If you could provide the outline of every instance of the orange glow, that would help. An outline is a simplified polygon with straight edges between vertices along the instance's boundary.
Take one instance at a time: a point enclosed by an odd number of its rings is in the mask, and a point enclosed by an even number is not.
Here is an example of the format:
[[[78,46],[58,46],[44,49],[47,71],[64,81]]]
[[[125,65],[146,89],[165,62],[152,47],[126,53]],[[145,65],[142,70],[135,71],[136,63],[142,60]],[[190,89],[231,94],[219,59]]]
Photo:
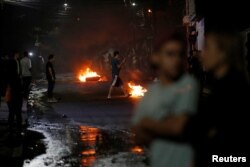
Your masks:
[[[95,143],[97,136],[98,138],[99,133],[99,129],[97,128],[93,128],[84,126],[80,126],[80,132],[82,132],[81,139],[82,141],[89,144],[91,143]]]
[[[81,163],[82,167],[87,167],[92,166],[96,159],[96,152],[95,147],[97,142],[101,139],[100,130],[97,128],[85,126],[80,126],[80,134],[81,142],[82,140],[84,146],[89,147],[91,147],[91,149],[87,149],[82,151],[81,153],[82,157]]]
[[[85,156],[89,156],[97,154],[95,153],[97,152],[93,149],[89,149],[89,150],[82,151],[82,153],[81,154]]]
[[[108,81],[107,77],[106,76],[102,76],[99,80],[99,81],[104,82]]]
[[[90,68],[86,68],[86,70],[81,70],[78,78],[81,82],[86,82],[87,80],[87,78],[97,78],[97,81],[99,81],[101,77],[98,73],[97,75],[97,72],[92,71]]]
[[[128,86],[130,89],[130,93],[132,97],[143,97],[144,95],[147,91],[147,89],[146,89],[140,85],[137,85],[132,82],[130,82],[129,81]]]
[[[92,156],[88,156],[84,157],[81,161],[81,166],[84,167],[89,167],[93,165],[96,159],[96,156],[94,155]]]
[[[144,152],[143,148],[139,146],[134,146],[131,150],[133,153],[138,154],[143,154]]]

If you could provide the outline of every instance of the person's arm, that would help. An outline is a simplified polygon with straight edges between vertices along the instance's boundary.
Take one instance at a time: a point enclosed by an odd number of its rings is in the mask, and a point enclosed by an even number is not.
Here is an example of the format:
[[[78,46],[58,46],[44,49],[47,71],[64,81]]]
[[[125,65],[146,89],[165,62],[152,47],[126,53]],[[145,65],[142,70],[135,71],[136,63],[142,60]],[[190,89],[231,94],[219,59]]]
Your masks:
[[[52,68],[51,67],[47,68],[49,69],[49,73],[53,81],[55,80],[54,76],[53,75]]]
[[[185,126],[184,119],[182,118],[171,118],[164,121],[159,122],[152,119],[143,119],[138,125],[133,128],[133,132],[136,134],[135,137],[135,141],[140,144],[148,145],[154,140],[152,139],[158,138],[170,140],[177,142],[184,142],[189,141],[188,139],[184,137],[183,133]]]
[[[125,64],[126,60],[125,58],[124,58],[121,63],[117,65],[118,67],[119,68],[120,68]]]
[[[197,110],[198,94],[199,93],[198,88],[195,81],[191,79],[189,79],[189,80],[186,85],[188,85],[182,89],[178,92],[180,95],[177,102],[176,103],[175,111],[175,115],[171,116],[159,121],[160,120],[155,120],[148,118],[147,118],[143,120],[139,123],[140,127],[145,130],[152,134],[153,136],[161,138],[175,138],[180,140],[184,140],[184,141],[188,140],[190,131],[186,129],[194,128],[197,126],[190,126],[191,124],[200,125],[195,122],[194,121],[193,117],[197,117],[195,112]]]
[[[187,122],[189,118],[189,116],[183,114],[183,115],[168,118],[162,121],[156,121],[152,119],[147,119],[149,118],[143,119],[140,123],[140,124],[144,129],[148,131],[152,134],[156,136],[177,136],[181,135]]]
[[[150,85],[147,92],[136,107],[134,114],[131,120],[131,129],[133,133],[134,134],[135,134],[134,138],[136,143],[139,144],[146,145],[150,144],[153,138],[152,134],[148,133],[141,125],[140,123],[143,119],[143,118],[147,117],[147,113],[145,112],[145,108],[147,108],[148,101],[150,100],[151,94],[152,90],[151,92],[152,87]]]
[[[202,114],[198,114],[192,116],[184,115],[176,117],[171,117],[166,119],[162,121],[157,121],[150,119],[145,119],[141,121],[137,126],[141,128],[140,129],[136,131],[146,132],[149,136],[149,134],[155,138],[160,138],[170,140],[177,142],[188,142],[192,144],[194,146],[205,138],[210,137],[212,137],[217,133],[215,129],[211,128],[210,129],[209,123],[210,124],[207,119],[210,119],[206,116]],[[148,141],[148,138],[144,139],[143,136],[137,136],[137,140],[141,140],[142,143],[146,141]]]

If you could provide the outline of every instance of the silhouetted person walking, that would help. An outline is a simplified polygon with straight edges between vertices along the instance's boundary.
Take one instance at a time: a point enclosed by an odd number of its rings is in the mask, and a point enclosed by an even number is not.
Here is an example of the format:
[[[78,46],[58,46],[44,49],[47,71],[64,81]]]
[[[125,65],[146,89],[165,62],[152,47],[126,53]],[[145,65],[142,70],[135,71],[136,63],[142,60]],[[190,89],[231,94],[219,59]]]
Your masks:
[[[58,101],[54,98],[53,93],[53,89],[54,91],[56,77],[53,63],[55,58],[54,58],[55,56],[51,54],[52,55],[49,55],[47,64],[46,65],[46,76],[48,83],[48,92],[47,90],[48,96],[48,102],[53,103]]]
[[[109,90],[108,97],[106,98],[111,99],[111,95],[114,87],[120,87],[123,92],[125,97],[128,97],[129,96],[127,92],[125,90],[123,86],[123,83],[119,75],[120,73],[120,71],[125,62],[125,59],[123,59],[120,63],[119,53],[120,52],[116,51],[115,50],[114,55],[112,59],[111,66],[112,64],[112,83]]]

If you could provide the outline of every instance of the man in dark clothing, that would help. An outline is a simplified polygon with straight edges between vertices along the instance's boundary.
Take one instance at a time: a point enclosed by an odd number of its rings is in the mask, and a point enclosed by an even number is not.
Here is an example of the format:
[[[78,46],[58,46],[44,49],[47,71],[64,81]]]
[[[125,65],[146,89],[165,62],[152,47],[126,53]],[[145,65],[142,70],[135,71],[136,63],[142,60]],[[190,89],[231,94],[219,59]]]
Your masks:
[[[9,123],[10,129],[11,131],[14,126],[14,121],[16,116],[16,119],[17,129],[20,130],[22,129],[22,93],[21,74],[21,68],[19,60],[19,53],[15,53],[14,55],[14,59],[9,60],[8,65],[8,71],[7,82],[8,86],[7,91],[7,100],[9,111],[9,117],[8,119]]]
[[[177,118],[176,116],[157,122],[149,118],[142,121],[136,130],[137,135],[136,137],[139,142],[151,142],[152,138],[165,138],[174,140],[175,142],[180,141],[191,143],[195,149],[196,153],[196,166],[198,167],[221,166],[236,167],[234,166],[249,167],[249,163],[247,160],[249,156],[249,117],[248,117],[250,109],[249,103],[250,95],[250,87],[246,76],[243,50],[243,41],[239,33],[228,31],[215,30],[208,33],[206,37],[206,43],[202,58],[204,67],[212,73],[215,80],[212,87],[211,92],[207,99],[201,106],[197,115],[183,115]]]
[[[119,53],[120,52],[116,51],[114,52],[114,56],[111,63],[112,67],[112,83],[109,90],[108,99],[112,99],[111,98],[112,91],[114,87],[120,87],[126,97],[128,96],[127,92],[124,90],[123,83],[120,77],[119,78],[120,71],[122,67],[125,62],[125,58],[121,63],[119,60]]]
[[[7,80],[6,76],[7,72],[7,58],[3,57],[0,57],[0,74],[1,78],[0,83],[0,97],[4,97],[6,92],[7,84]],[[1,102],[0,104],[1,106]]]
[[[48,102],[53,103],[58,101],[54,98],[53,93],[54,88],[55,84],[56,76],[55,77],[55,72],[53,64],[54,60],[54,55],[50,54],[52,55],[49,55],[47,64],[46,65],[46,76],[48,83],[48,92],[47,90],[48,96]]]
[[[232,71],[228,74],[222,78],[216,80],[212,89],[211,94],[208,98],[206,103],[201,107],[201,111],[195,116],[189,119],[183,132],[183,138],[191,142],[197,151],[197,164],[200,166],[213,165],[211,159],[212,155],[218,155],[221,157],[227,157],[231,155],[235,157],[244,157],[248,156],[247,151],[249,152],[247,145],[250,140],[248,136],[249,122],[248,118],[250,93],[249,85],[244,77]]]

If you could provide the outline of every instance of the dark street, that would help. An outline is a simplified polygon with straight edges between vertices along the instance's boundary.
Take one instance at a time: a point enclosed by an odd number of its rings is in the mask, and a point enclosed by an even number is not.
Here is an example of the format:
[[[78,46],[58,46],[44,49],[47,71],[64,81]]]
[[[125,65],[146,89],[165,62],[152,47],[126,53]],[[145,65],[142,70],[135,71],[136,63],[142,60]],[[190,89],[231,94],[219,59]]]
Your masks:
[[[109,82],[92,82],[82,83],[78,81],[73,82],[69,82],[65,81],[67,82],[57,84],[57,87],[55,92],[57,96],[61,98],[60,103],[53,105],[53,110],[61,115],[66,115],[68,118],[76,123],[88,125],[92,126],[96,126],[105,128],[106,126],[120,129],[123,128],[128,128],[130,120],[132,114],[133,104],[136,103],[136,99],[129,99],[123,98],[121,92],[117,92],[117,97],[114,97],[114,99],[108,100],[107,95],[109,87]]]
[[[45,102],[43,97],[46,85],[41,83],[36,85],[31,95],[32,99],[31,101],[34,105],[34,110],[29,117],[29,121],[31,125],[31,129],[43,133],[46,138],[47,152],[30,161],[26,161],[24,166],[80,166],[87,167],[92,165],[97,166],[146,166],[147,160],[144,155],[145,151],[140,147],[135,145],[133,141],[133,135],[130,131],[130,121],[134,105],[139,99],[119,97],[120,92],[116,92],[117,96],[112,99],[106,99],[109,82],[94,82],[82,83],[69,77],[65,80],[59,80],[55,91],[56,97],[60,98],[60,102],[52,105]]]
[[[227,0],[0,0],[0,163],[0,167],[237,167],[249,167],[249,146],[250,76],[250,34],[249,7],[248,1],[244,0],[231,1]]]

